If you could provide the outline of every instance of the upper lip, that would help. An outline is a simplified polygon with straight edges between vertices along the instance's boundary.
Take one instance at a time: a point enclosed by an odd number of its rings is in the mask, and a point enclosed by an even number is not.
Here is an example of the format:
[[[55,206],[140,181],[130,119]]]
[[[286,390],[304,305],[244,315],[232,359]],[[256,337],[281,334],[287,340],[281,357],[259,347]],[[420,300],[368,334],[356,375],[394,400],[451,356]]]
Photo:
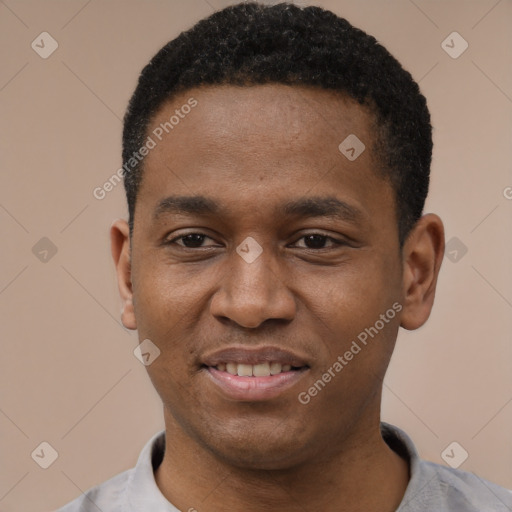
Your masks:
[[[202,358],[202,363],[207,366],[214,367],[221,363],[226,363],[249,364],[253,365],[264,362],[277,362],[283,365],[288,364],[294,367],[300,367],[309,366],[305,358],[296,354],[291,351],[277,347],[266,346],[249,348],[243,347],[232,346],[208,354]]]

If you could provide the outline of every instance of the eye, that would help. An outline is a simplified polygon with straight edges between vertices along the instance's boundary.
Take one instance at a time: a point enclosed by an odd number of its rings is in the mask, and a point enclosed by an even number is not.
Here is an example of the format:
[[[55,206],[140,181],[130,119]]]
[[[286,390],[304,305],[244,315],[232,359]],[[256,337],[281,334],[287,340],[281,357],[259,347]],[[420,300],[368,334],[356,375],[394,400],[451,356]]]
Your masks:
[[[173,238],[165,243],[170,244],[175,244],[184,247],[188,248],[211,247],[216,245],[215,242],[204,246],[204,242],[207,240],[214,242],[211,238],[204,234],[200,233],[190,233]]]
[[[301,247],[309,249],[321,249],[330,248],[342,245],[343,243],[327,235],[315,233],[305,235],[298,240],[295,245]],[[303,244],[299,244],[300,240],[304,240]]]

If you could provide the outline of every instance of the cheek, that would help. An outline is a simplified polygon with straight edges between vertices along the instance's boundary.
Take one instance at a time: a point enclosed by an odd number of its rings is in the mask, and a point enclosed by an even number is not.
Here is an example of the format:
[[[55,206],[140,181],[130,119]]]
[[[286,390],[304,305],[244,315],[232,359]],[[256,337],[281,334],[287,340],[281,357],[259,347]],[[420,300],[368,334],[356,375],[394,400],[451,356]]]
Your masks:
[[[376,320],[390,308],[394,302],[400,299],[400,280],[396,263],[386,261],[380,258],[369,258],[364,258],[345,268],[340,267],[338,271],[334,272],[323,282],[321,287],[317,285],[311,297],[311,302],[322,315],[322,320],[328,325],[332,325],[346,333],[357,335],[360,330],[374,324]]]
[[[201,311],[206,306],[200,301],[204,295],[200,280],[177,279],[171,268],[159,272],[154,270],[138,273],[134,295],[134,307],[140,341],[148,339],[158,347],[159,355],[152,364],[146,367],[151,381],[164,402],[179,400],[179,396],[186,398],[188,392],[182,383],[192,380],[196,370],[195,363],[198,357],[197,350],[197,325],[199,324]]]
[[[319,338],[324,343],[326,356],[315,370],[313,382],[323,378],[324,372],[329,372],[324,378],[333,382],[329,385],[330,391],[324,395],[325,400],[335,399],[338,392],[348,400],[358,402],[365,399],[360,390],[367,390],[379,385],[389,363],[399,327],[400,289],[396,262],[388,262],[381,258],[368,258],[360,267],[355,266],[334,276],[325,288],[318,288],[311,302],[315,304],[315,314],[319,316],[314,321],[318,329],[323,331]]]
[[[186,329],[201,307],[205,296],[205,280],[196,275],[184,274],[174,266],[165,264],[161,262],[148,260],[145,266],[147,270],[142,270],[135,272],[134,299],[135,314],[140,335],[149,337],[154,336],[169,339],[181,336],[183,329]]]
[[[313,407],[314,415],[330,417],[334,422],[354,420],[372,401],[379,400],[382,383],[394,346],[398,328],[396,312],[391,303],[387,308],[376,307],[379,301],[375,301],[372,312],[366,304],[363,311],[344,309],[339,312],[336,325],[331,324],[329,334],[331,336],[327,356],[313,370],[307,386],[302,389],[302,403],[309,402]],[[332,404],[340,405],[333,409]],[[351,411],[348,417],[346,411]]]

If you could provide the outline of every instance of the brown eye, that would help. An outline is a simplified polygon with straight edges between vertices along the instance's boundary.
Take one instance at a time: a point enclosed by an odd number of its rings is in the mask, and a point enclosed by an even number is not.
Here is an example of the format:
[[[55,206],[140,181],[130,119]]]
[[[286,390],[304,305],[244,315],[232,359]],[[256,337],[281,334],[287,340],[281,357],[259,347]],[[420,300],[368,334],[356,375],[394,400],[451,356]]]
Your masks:
[[[326,243],[328,239],[328,237],[321,235],[316,234],[314,235],[308,235],[304,237],[305,245],[309,248],[317,249],[318,248],[324,248]]]
[[[204,235],[196,233],[192,233],[192,234],[185,235],[179,238],[182,242],[182,244],[186,247],[201,247],[206,237],[206,235]]]
[[[295,245],[301,248],[312,249],[326,249],[333,248],[337,246],[343,245],[343,243],[327,235],[322,234],[318,233],[314,233],[305,235],[298,239]]]
[[[212,247],[216,246],[215,241],[210,237],[202,233],[189,233],[182,235],[178,236],[165,242],[167,246],[168,245],[177,245],[181,247],[190,248]]]

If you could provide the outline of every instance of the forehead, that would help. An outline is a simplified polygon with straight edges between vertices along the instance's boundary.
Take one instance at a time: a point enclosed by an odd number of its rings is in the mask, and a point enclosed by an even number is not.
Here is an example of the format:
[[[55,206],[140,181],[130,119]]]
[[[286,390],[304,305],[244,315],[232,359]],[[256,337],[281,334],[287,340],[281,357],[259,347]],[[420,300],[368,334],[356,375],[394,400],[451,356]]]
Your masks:
[[[261,204],[278,198],[282,201],[300,197],[325,195],[352,196],[353,202],[367,202],[371,209],[370,193],[390,187],[375,170],[378,166],[373,151],[373,117],[367,108],[341,94],[316,88],[268,84],[248,87],[226,86],[211,86],[187,90],[163,105],[150,124],[148,135],[154,142],[154,147],[145,158],[144,171],[140,195],[155,208],[165,196],[176,195],[216,197],[217,202],[242,203],[259,199]]]
[[[151,123],[150,132],[160,129],[164,144],[178,144],[182,138],[190,136],[192,131],[196,131],[195,147],[213,143],[213,150],[222,141],[232,144],[244,144],[257,142],[256,138],[272,149],[279,147],[284,150],[293,149],[318,153],[325,149],[321,139],[326,143],[339,141],[347,130],[352,130],[370,146],[373,138],[370,128],[373,124],[373,116],[368,109],[343,93],[313,87],[289,86],[282,84],[267,84],[247,86],[208,86],[191,89],[164,103]],[[198,102],[192,110],[187,105]],[[173,126],[165,125],[170,121]]]

